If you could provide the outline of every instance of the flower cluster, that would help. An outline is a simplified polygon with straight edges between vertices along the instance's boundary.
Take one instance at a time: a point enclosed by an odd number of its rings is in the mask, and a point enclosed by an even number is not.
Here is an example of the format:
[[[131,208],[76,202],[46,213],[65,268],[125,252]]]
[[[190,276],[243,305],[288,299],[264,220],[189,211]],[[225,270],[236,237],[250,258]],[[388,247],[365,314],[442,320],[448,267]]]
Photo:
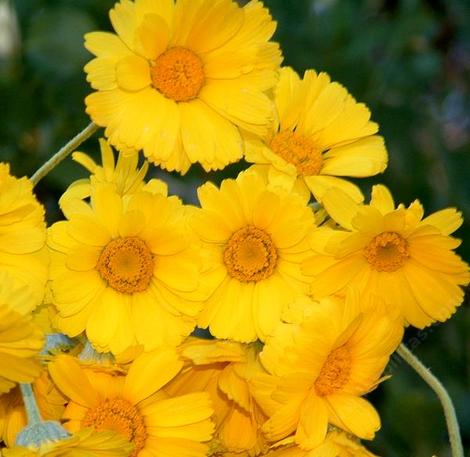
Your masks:
[[[358,186],[348,179],[374,176],[386,170],[387,150],[367,107],[325,73],[307,69],[302,78],[291,68],[281,66],[281,49],[271,38],[277,26],[260,0],[252,0],[242,7],[232,0],[120,0],[109,13],[115,33],[95,32],[86,35],[85,47],[96,56],[84,67],[93,91],[86,99],[86,110],[97,127],[104,127],[100,165],[83,152],[74,152],[73,159],[86,168],[90,177],[71,183],[58,202],[65,218],[46,228],[44,210],[34,195],[31,180],[11,176],[7,165],[0,166],[0,439],[5,457],[27,456],[238,457],[374,457],[359,440],[372,440],[381,425],[379,414],[364,396],[386,379],[382,373],[402,339],[405,326],[421,328],[449,319],[463,299],[463,289],[470,281],[469,267],[454,251],[460,242],[451,235],[463,223],[460,213],[451,207],[425,217],[420,202],[396,205],[388,188],[376,184],[368,204]],[[160,180],[145,178],[153,165],[184,174],[196,162],[207,171],[220,169],[244,157],[250,168],[216,186],[209,181],[198,188],[199,206],[187,205]]]

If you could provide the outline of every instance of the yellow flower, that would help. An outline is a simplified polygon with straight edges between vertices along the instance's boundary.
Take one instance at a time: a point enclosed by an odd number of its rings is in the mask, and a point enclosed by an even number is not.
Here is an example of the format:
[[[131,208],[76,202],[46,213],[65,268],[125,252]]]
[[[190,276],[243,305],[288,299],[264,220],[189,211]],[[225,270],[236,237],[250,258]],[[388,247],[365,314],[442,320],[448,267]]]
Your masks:
[[[3,450],[3,457],[129,457],[132,452],[132,445],[124,438],[118,434],[113,432],[94,432],[90,429],[86,429],[79,432],[68,439],[59,441],[47,442],[38,449],[16,446],[12,448]]]
[[[377,457],[362,446],[359,440],[355,439],[340,431],[334,430],[329,432],[324,442],[319,446],[311,450],[302,450],[299,446],[291,445],[284,446],[267,453],[265,457],[353,457]]]
[[[207,267],[206,281],[214,292],[205,304],[197,325],[204,328],[209,327],[212,334],[218,338],[229,338],[244,342],[263,340],[269,335],[280,320],[284,307],[297,296],[308,292],[305,278],[300,270],[301,261],[310,256],[308,238],[315,225],[313,212],[298,194],[290,193],[281,188],[269,189],[263,177],[253,172],[244,172],[235,180],[225,180],[219,189],[211,183],[207,183],[199,188],[198,193],[202,208],[194,211],[190,223],[204,244]]]
[[[91,175],[89,179],[81,179],[73,182],[59,200],[60,207],[64,214],[70,214],[74,212],[86,211],[86,205],[83,200],[90,197],[91,193],[92,183],[107,183],[112,184],[116,192],[122,196],[135,193],[143,190],[167,196],[167,185],[162,181],[158,179],[152,179],[147,182],[144,181],[149,165],[146,160],[139,169],[138,163],[139,157],[137,151],[127,155],[120,153],[116,163],[112,148],[104,139],[100,139],[100,145],[102,161],[102,165],[97,165],[93,159],[83,152],[74,152],[71,157],[89,171]]]
[[[281,324],[273,337],[268,340],[260,355],[261,361],[268,374],[259,374],[252,379],[254,396],[269,417],[263,428],[269,441],[278,441],[295,433],[295,442],[303,449],[311,450],[323,443],[327,433],[328,423],[364,439],[372,439],[380,426],[380,418],[371,404],[360,397],[376,387],[392,352],[396,349],[403,335],[403,327],[399,319],[390,317],[389,310],[380,307],[366,314],[360,313],[358,300],[356,294],[350,294],[346,300],[332,299],[319,302],[302,324]]]
[[[303,188],[304,192],[311,192],[317,201],[321,201],[327,189],[332,187],[342,189],[357,201],[362,201],[362,195],[357,187],[341,177],[367,177],[383,172],[387,164],[387,154],[382,136],[376,136],[378,125],[370,121],[370,112],[364,104],[356,102],[342,85],[330,81],[330,77],[325,73],[317,73],[312,70],[306,71],[302,80],[292,68],[283,68],[275,93],[277,116],[270,129],[261,139],[253,138],[247,142],[246,160],[256,164],[256,168],[266,172],[271,183],[285,186],[290,189],[296,184]]]
[[[212,442],[210,455],[228,455],[232,453],[241,457],[245,455],[259,455],[266,447],[265,440],[261,432],[261,426],[267,419],[255,402],[251,394],[249,382],[254,373],[261,370],[258,359],[258,349],[253,345],[244,345],[234,342],[215,340],[205,340],[190,338],[179,349],[182,357],[188,362],[182,372],[171,382],[165,387],[165,391],[171,395],[178,395],[203,390],[209,393],[214,407],[214,419],[216,428]]]
[[[44,210],[33,195],[31,182],[26,178],[17,179],[9,174],[9,165],[0,162],[0,224],[2,228],[0,238],[0,271],[8,273],[16,280],[28,286],[31,290],[32,295],[30,300],[25,304],[26,308],[18,311],[22,313],[28,313],[43,300],[48,271],[48,263],[47,250],[45,249],[46,229],[44,218]]]
[[[450,236],[462,223],[461,214],[452,208],[441,210],[425,218],[421,204],[417,200],[407,208],[400,204],[396,209],[391,193],[383,186],[374,186],[370,205],[357,205],[346,195],[339,190],[329,191],[323,203],[331,216],[345,231],[325,230],[316,240],[314,232],[312,240],[318,250],[324,249],[321,254],[313,257],[304,264],[304,272],[313,277],[312,293],[319,297],[338,293],[348,286],[354,287],[364,296],[377,296],[399,308],[404,319],[413,326],[422,328],[436,321],[444,321],[450,317],[462,301],[464,294],[461,287],[469,284],[470,276],[468,265],[452,250],[459,246],[460,241]]]
[[[9,448],[14,445],[17,435],[27,424],[27,419],[23,401],[20,390],[18,386],[0,397],[0,441],[4,441]],[[52,420],[59,421],[64,411],[66,400],[64,396],[60,393],[52,382],[48,374],[47,370],[43,370],[41,374],[33,383],[33,389],[41,415],[44,420]]]
[[[43,345],[44,341],[42,332],[33,324],[28,316],[23,316],[8,306],[8,294],[15,295],[16,289],[7,287],[10,284],[4,282],[5,278],[3,276],[2,289],[0,293],[0,393],[5,393],[12,389],[16,383],[31,383],[40,373],[40,365],[37,356]]]
[[[164,394],[161,390],[180,370],[183,364],[174,350],[160,350],[155,353],[145,353],[134,360],[126,376],[81,367],[75,359],[69,356],[60,356],[48,366],[53,379],[59,388],[70,399],[63,418],[69,421],[64,425],[69,431],[76,432],[84,428],[91,427],[97,431],[112,430],[123,435],[136,447],[130,457],[186,455],[205,457],[207,445],[202,443],[210,440],[213,430],[213,425],[209,419],[213,412],[208,394],[200,392],[174,397]]]
[[[86,98],[87,112],[97,124],[106,128],[105,132],[111,143],[118,147],[142,149],[149,160],[169,170],[187,171],[191,163],[200,162],[206,170],[218,169],[241,158],[243,149],[241,131],[263,135],[272,116],[272,102],[265,93],[275,85],[281,58],[278,45],[269,41],[274,32],[276,25],[260,1],[253,0],[241,8],[234,0],[167,0],[152,2],[145,0],[122,0],[110,11],[110,19],[117,34],[95,32],[87,34],[85,47],[97,57],[85,66],[92,88],[98,90]]]
[[[178,198],[144,192],[139,192],[123,197],[119,196],[111,184],[97,184],[92,188],[91,201],[85,211],[69,214],[69,220],[56,223],[49,230],[49,244],[52,250],[51,285],[54,302],[58,309],[57,324],[60,330],[70,336],[76,336],[86,329],[87,337],[99,351],[121,353],[131,346],[138,344],[149,350],[162,345],[177,345],[194,327],[202,302],[194,300],[199,292],[199,248],[185,223],[186,219],[185,209]]]

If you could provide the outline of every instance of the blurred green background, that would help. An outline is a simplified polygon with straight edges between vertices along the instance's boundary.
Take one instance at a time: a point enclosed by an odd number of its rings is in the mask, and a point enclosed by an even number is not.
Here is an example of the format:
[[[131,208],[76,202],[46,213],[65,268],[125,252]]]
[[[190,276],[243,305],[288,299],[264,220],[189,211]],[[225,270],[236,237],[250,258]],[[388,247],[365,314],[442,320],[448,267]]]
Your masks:
[[[461,208],[467,220],[457,235],[465,241],[459,252],[468,261],[470,256],[470,1],[464,0],[265,0],[279,24],[276,38],[282,45],[286,63],[301,72],[308,68],[327,71],[333,79],[342,82],[357,99],[368,104],[386,140],[390,155],[390,164],[385,174],[364,184],[366,191],[371,183],[381,181],[390,186],[397,200],[407,203],[418,197],[430,212],[450,205]],[[0,0],[0,161],[10,161],[15,175],[29,175],[62,145],[90,122],[84,112],[84,96],[90,92],[82,68],[91,57],[83,47],[83,33],[94,30],[111,30],[106,11],[115,3],[111,0]],[[394,377],[371,395],[381,414],[383,426],[376,440],[370,444],[371,450],[384,457],[450,457],[444,420],[437,399],[404,363],[395,358],[387,370]],[[421,332],[409,331],[405,337],[409,345],[447,386],[455,402],[468,455],[470,446],[470,305],[466,302],[450,321]],[[39,197],[46,206],[50,222],[60,218],[56,200],[72,180],[85,175],[79,166],[68,160],[36,187]],[[208,177],[196,166],[183,181],[176,175],[152,170],[153,175],[163,177],[170,185],[170,190],[181,195],[187,201],[194,201],[194,187]],[[208,178],[218,181],[225,176],[235,174],[243,165],[237,164],[220,173],[213,173]],[[95,137],[80,149],[97,154],[97,141]]]

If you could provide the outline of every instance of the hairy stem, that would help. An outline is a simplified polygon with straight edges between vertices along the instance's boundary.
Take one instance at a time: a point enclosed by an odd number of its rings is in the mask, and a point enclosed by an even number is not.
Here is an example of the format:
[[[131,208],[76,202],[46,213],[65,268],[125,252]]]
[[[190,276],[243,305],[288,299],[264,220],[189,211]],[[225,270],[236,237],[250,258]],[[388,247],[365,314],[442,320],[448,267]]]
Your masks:
[[[56,153],[33,174],[30,179],[34,186],[51,171],[63,160],[69,155],[76,150],[76,148],[95,133],[100,128],[92,122],[83,130],[65,145]]]
[[[442,405],[444,412],[448,430],[450,445],[451,443],[452,457],[464,457],[463,448],[456,412],[451,399],[447,391],[443,385],[403,343],[398,347],[397,352],[419,375],[431,388],[437,395]]]
[[[19,384],[25,407],[28,421],[28,425],[38,424],[42,422],[42,420],[36,400],[35,396],[33,392],[31,384]]]

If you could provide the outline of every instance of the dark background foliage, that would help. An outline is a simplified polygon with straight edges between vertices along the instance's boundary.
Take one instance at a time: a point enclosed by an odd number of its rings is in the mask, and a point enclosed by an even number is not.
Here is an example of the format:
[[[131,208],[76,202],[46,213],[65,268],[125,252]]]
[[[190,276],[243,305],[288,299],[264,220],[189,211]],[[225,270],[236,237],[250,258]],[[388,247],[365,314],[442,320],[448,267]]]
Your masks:
[[[470,259],[470,36],[470,1],[463,0],[265,0],[279,24],[276,36],[283,49],[286,63],[301,72],[308,68],[326,71],[336,80],[344,84],[357,99],[368,104],[386,140],[390,155],[389,167],[383,176],[369,180],[363,186],[367,192],[371,183],[381,181],[390,186],[397,200],[407,203],[418,197],[430,212],[450,205],[461,208],[467,220],[456,235],[465,240],[459,252],[466,260]],[[0,161],[10,161],[15,175],[29,175],[56,150],[89,122],[84,112],[84,96],[90,92],[82,70],[90,56],[83,47],[83,33],[94,30],[110,30],[107,12],[114,0],[0,0]],[[383,457],[444,457],[450,455],[446,440],[445,424],[439,404],[433,394],[405,364],[394,357],[387,371],[394,376],[370,396],[381,413],[383,427],[370,448]],[[406,342],[447,386],[455,402],[464,438],[464,446],[470,450],[470,310],[468,300],[450,321],[420,332],[408,330]],[[51,222],[60,218],[56,200],[72,180],[85,175],[79,166],[68,160],[37,186],[38,196],[45,205]],[[152,173],[168,181],[172,192],[180,194],[187,201],[194,201],[194,187],[208,177],[196,166],[183,181],[177,176],[154,169]],[[218,181],[224,176],[233,175],[243,166],[238,163],[222,173],[212,173],[208,178]],[[97,138],[87,141],[80,149],[97,154]]]

